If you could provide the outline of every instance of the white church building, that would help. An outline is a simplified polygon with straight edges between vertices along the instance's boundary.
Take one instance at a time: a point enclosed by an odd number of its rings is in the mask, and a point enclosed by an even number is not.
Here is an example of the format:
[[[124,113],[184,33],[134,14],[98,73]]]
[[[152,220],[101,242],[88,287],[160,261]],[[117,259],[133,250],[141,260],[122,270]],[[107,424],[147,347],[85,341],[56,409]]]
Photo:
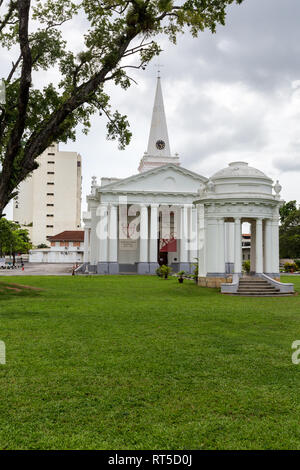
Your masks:
[[[243,162],[234,162],[208,179],[181,166],[178,155],[171,154],[160,79],[158,79],[147,151],[139,163],[139,173],[125,179],[102,178],[99,186],[95,176],[92,181],[91,194],[87,196],[88,212],[84,213],[84,270],[100,274],[134,273],[143,274],[154,274],[159,265],[167,264],[176,272],[181,271],[192,272],[198,262],[200,286],[219,287],[228,283],[234,291],[236,283],[242,272],[242,225],[247,222],[251,227],[251,271],[259,276],[265,276],[275,283],[279,281],[279,208],[282,203],[280,196],[281,188],[278,181],[274,187],[273,181],[262,172]]]

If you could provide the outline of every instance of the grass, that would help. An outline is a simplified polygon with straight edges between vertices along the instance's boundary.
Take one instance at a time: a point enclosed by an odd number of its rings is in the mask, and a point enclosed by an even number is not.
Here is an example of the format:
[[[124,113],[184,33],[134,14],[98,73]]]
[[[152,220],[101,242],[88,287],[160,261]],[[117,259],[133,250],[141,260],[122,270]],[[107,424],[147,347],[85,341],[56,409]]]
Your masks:
[[[199,288],[189,280],[180,285],[176,279],[164,280],[154,277],[119,276],[107,277],[13,277],[5,280],[6,286],[16,283],[43,289],[12,291],[3,286],[0,290],[0,339],[6,342],[7,365],[0,365],[0,449],[300,449],[300,367],[291,363],[291,343],[300,337],[300,296],[289,298],[240,298],[221,296],[216,289]],[[300,277],[293,279],[300,291]]]

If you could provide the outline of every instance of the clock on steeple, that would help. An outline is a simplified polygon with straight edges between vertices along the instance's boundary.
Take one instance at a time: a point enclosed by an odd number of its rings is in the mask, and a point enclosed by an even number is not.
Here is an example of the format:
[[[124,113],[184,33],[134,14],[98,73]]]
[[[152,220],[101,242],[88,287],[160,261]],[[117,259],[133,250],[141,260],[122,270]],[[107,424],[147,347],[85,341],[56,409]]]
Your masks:
[[[159,150],[163,150],[165,147],[165,142],[162,140],[158,140],[156,143],[156,148]]]

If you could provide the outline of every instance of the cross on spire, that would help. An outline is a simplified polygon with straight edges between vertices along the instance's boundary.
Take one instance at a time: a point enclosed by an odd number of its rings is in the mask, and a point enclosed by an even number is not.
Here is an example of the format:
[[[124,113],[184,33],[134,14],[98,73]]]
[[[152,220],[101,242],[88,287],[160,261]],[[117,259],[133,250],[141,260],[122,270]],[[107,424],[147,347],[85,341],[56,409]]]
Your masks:
[[[159,62],[156,64],[155,63],[155,67],[159,68],[158,69],[158,74],[157,78],[160,78],[160,74],[161,72],[160,68],[165,66],[163,65]]]

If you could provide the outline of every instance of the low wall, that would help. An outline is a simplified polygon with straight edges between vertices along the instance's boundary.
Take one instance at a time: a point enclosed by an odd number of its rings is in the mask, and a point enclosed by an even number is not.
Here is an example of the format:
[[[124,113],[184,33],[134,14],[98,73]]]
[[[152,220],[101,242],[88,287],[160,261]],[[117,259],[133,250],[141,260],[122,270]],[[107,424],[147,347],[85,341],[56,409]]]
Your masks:
[[[228,276],[224,277],[198,277],[198,285],[202,287],[216,288],[220,288],[222,284],[231,284],[232,282],[232,276]]]
[[[283,283],[279,282],[280,280],[280,278],[278,279],[271,277],[265,274],[259,274],[259,277],[265,280],[266,280],[277,289],[281,290],[280,291],[280,293],[286,294],[287,293],[293,293],[295,292],[294,288],[294,284],[290,283]]]

